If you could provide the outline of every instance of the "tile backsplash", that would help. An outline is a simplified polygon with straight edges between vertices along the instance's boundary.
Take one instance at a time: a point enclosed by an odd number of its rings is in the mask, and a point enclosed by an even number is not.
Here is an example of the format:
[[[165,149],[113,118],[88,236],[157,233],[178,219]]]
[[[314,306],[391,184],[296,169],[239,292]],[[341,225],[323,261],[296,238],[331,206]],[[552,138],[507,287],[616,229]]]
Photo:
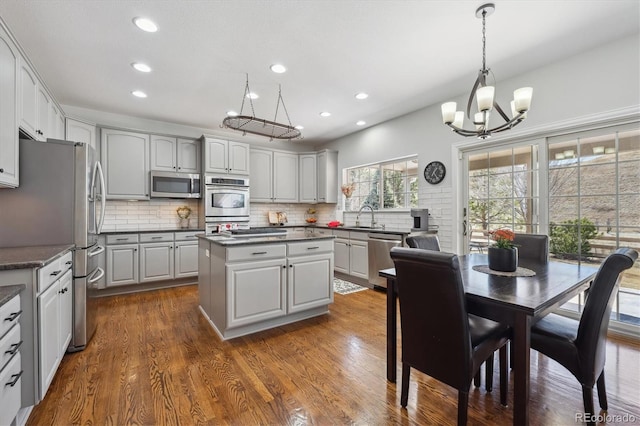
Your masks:
[[[176,211],[178,207],[186,205],[191,208],[192,212],[189,219],[189,227],[198,227],[198,200],[182,199],[155,199],[148,201],[129,201],[109,200],[106,204],[105,214],[104,231],[145,230],[170,229],[181,227],[181,222]]]

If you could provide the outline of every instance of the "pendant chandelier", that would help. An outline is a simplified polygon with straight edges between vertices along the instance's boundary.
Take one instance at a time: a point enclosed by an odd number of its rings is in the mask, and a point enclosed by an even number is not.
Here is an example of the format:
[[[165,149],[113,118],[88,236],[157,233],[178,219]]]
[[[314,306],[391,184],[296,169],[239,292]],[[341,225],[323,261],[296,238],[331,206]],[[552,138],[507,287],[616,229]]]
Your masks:
[[[273,121],[262,119],[255,117],[255,113],[252,100],[252,94],[249,87],[248,73],[247,73],[245,88],[242,100],[241,109],[239,115],[229,116],[224,119],[221,128],[228,128],[242,132],[244,134],[249,133],[269,137],[270,140],[277,139],[289,140],[294,139],[302,139],[301,131],[292,126],[284,101],[281,94],[281,87],[279,86],[278,98],[275,112],[275,116]],[[283,109],[289,124],[279,123],[276,121],[280,104],[282,104]],[[243,115],[244,103],[248,97],[251,108],[251,116]]]
[[[495,99],[495,77],[493,86],[487,85],[487,77],[491,70],[486,67],[486,17],[492,14],[495,10],[495,4],[489,2],[479,7],[476,11],[476,18],[482,18],[482,68],[479,72],[468,101],[466,112],[467,116],[473,123],[475,130],[468,130],[463,128],[464,112],[456,110],[457,106],[456,102],[443,103],[441,107],[444,124],[448,125],[454,132],[463,136],[475,136],[481,139],[486,139],[493,133],[501,132],[512,128],[523,121],[526,117],[531,104],[533,88],[529,87],[524,87],[514,91],[514,98],[511,102],[512,119],[508,117]],[[504,119],[505,123],[490,129],[489,120],[493,109]],[[471,107],[475,96],[477,100],[478,112],[471,116]]]

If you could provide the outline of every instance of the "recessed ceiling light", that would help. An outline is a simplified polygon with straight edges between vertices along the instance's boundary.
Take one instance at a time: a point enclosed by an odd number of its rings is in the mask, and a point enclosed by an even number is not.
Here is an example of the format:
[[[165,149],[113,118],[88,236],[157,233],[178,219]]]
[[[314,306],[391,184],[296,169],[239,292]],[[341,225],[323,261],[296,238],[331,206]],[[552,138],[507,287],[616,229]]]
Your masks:
[[[300,125],[296,125],[294,128],[298,130],[300,130],[304,129],[304,126]]]
[[[356,125],[361,126],[365,125],[367,123],[365,122],[366,121],[360,120],[356,122]]]
[[[250,99],[258,99],[259,97],[259,95],[255,93],[251,92],[247,94],[246,97]]]
[[[139,98],[146,98],[147,96],[148,95],[144,92],[139,90],[136,90],[130,93],[133,93],[131,94]]]
[[[286,72],[286,68],[284,65],[280,64],[274,64],[270,66],[271,71],[272,71],[275,73],[282,73]]]
[[[133,19],[134,24],[139,28],[144,31],[149,32],[156,32],[158,29],[157,25],[152,21],[147,18],[138,17]]]
[[[135,69],[141,72],[147,73],[151,71],[151,68],[147,65],[143,63],[133,63],[132,66]]]
[[[236,111],[230,110],[226,112],[227,116],[231,117],[235,117],[239,115]]]
[[[367,93],[361,92],[359,94],[358,92],[355,96],[356,99],[361,100],[367,99],[369,95]]]
[[[320,116],[323,117],[327,117],[331,116],[331,113],[329,112],[324,111],[320,113]]]

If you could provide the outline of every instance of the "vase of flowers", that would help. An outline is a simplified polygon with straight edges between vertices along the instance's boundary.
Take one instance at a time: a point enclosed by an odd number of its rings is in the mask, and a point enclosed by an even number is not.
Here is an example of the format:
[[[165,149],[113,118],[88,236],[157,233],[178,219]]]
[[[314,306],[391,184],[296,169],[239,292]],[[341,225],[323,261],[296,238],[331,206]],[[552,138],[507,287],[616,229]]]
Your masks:
[[[350,198],[352,195],[355,189],[355,184],[353,183],[346,183],[348,184],[343,184],[341,187],[342,192],[345,196],[346,198]]]
[[[180,228],[188,228],[190,224],[190,220],[189,218],[192,212],[191,208],[188,206],[181,206],[176,209],[176,211],[178,216],[180,220]]]
[[[488,250],[489,268],[493,270],[507,272],[513,272],[517,269],[518,263],[518,253],[517,248],[513,243],[515,237],[515,233],[508,229],[499,229],[490,233],[490,237],[494,241],[494,245],[489,247]]]

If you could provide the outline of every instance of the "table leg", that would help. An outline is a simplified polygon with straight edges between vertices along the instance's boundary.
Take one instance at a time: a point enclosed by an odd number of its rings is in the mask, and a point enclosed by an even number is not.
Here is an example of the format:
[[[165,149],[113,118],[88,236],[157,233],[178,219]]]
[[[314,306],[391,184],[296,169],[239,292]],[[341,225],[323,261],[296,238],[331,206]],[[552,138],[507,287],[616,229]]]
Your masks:
[[[530,369],[530,335],[531,317],[524,314],[518,314],[515,319],[515,323],[513,329],[514,361],[514,404],[513,425],[524,426],[529,425],[529,409],[528,405],[529,399]]]
[[[395,285],[395,279],[387,278],[387,380],[394,383],[396,382],[396,374],[397,352],[396,348],[397,340],[397,307]]]

